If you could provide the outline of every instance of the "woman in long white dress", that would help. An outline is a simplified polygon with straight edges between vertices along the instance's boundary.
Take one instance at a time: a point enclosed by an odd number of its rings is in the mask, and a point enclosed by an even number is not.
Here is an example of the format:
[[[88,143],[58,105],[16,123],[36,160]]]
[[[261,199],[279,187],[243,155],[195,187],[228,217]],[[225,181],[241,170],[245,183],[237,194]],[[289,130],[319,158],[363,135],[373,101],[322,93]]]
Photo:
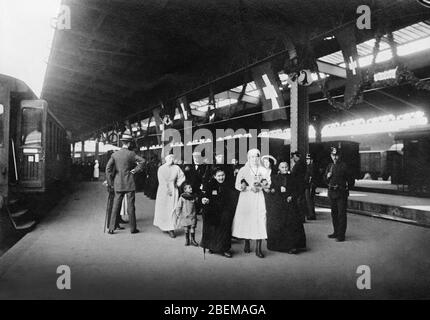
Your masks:
[[[250,253],[250,239],[256,240],[256,255],[261,258],[264,258],[261,248],[263,238],[267,240],[266,221],[266,208],[263,190],[268,188],[271,182],[270,175],[267,169],[260,165],[260,153],[258,149],[252,149],[248,151],[248,160],[244,167],[241,168],[237,174],[235,186],[240,192],[232,228],[232,236],[238,238],[245,239],[245,245],[244,252]]]
[[[179,195],[178,189],[185,180],[185,176],[180,167],[174,164],[174,156],[170,154],[165,157],[165,163],[159,167],[157,174],[159,183],[156,198],[154,220],[153,224],[163,231],[167,231],[173,239],[175,235],[174,231],[176,220],[175,210]]]

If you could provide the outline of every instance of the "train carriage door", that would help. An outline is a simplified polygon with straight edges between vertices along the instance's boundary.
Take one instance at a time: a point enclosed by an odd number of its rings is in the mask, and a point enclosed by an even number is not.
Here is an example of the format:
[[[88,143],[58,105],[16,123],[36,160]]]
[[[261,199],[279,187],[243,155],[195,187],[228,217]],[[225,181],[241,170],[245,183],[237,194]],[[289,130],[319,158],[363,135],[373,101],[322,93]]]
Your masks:
[[[44,186],[45,152],[46,128],[45,128],[47,113],[47,103],[43,100],[21,100],[20,112],[18,118],[18,143],[19,173],[19,180],[21,188],[28,188],[28,191],[43,191]]]
[[[4,197],[8,197],[8,175],[9,159],[8,155],[9,149],[9,126],[10,104],[10,92],[8,87],[0,82],[0,195]]]

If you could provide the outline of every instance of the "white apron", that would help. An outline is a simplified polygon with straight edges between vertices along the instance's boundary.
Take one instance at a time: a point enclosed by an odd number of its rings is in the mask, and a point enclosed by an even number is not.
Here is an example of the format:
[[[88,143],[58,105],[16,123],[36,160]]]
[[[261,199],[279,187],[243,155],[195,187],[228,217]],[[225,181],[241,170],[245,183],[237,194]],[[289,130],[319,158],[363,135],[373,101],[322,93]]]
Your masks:
[[[271,183],[269,171],[261,166],[256,169],[252,170],[248,163],[239,170],[236,180],[236,189],[240,191],[241,183],[242,179],[245,179],[249,185],[245,191],[241,191],[239,197],[233,222],[232,231],[232,235],[237,238],[248,239],[267,239],[266,222],[266,208],[264,195],[262,190],[258,192],[254,192],[250,190],[251,187],[255,181],[267,180],[269,184]]]
[[[158,170],[158,177],[159,185],[157,191],[155,207],[154,220],[153,224],[163,231],[175,230],[176,217],[175,210],[179,195],[178,187],[185,181],[185,176],[181,169],[176,165],[169,166],[164,163]],[[169,190],[172,192],[171,196],[168,194]]]

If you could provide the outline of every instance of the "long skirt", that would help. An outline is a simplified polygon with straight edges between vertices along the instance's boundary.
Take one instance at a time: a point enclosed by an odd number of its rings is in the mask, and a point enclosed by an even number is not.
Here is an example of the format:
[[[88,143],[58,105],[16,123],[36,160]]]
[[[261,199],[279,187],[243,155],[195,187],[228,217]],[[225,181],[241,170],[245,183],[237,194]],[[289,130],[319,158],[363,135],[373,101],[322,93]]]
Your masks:
[[[178,190],[171,182],[170,185],[170,190],[172,190],[172,195],[169,197],[168,192],[167,185],[163,183],[159,185],[156,198],[155,207],[154,220],[153,224],[158,227],[163,231],[170,231],[176,229],[176,219],[175,210],[179,195]]]
[[[294,202],[288,203],[279,195],[266,194],[267,216],[267,232],[268,236],[267,241],[267,249],[273,251],[287,252],[292,249],[301,249],[306,248],[306,238],[301,215],[300,214],[297,206]]]
[[[217,212],[208,208],[203,208],[202,214],[203,218],[203,222],[202,237],[200,244],[201,247],[208,249],[216,253],[222,253],[228,251],[231,247],[232,226],[233,214],[233,210],[227,209]]]
[[[251,191],[245,191],[240,193],[233,222],[232,231],[233,237],[244,239],[267,239],[266,222],[266,206],[263,191],[260,191],[256,193]]]

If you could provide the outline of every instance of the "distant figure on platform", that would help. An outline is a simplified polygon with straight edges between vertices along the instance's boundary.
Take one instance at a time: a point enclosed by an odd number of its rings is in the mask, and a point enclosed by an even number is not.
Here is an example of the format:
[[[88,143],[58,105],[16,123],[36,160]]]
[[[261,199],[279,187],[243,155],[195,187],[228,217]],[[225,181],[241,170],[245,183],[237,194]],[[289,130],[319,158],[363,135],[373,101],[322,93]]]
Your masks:
[[[297,189],[297,203],[298,209],[302,217],[302,221],[305,222],[305,218],[307,215],[307,208],[305,196],[305,183],[306,167],[306,163],[302,159],[302,154],[298,151],[296,151],[291,154],[292,162],[293,162],[291,170],[291,176]]]
[[[296,204],[297,196],[297,188],[288,172],[288,163],[284,161],[279,163],[279,174],[272,176],[270,188],[270,192],[265,193],[267,213],[267,248],[272,251],[286,252],[290,254],[295,254],[306,247],[306,238],[302,220]]]
[[[331,152],[331,156],[333,163],[329,164],[325,172],[324,177],[328,185],[328,195],[331,205],[331,212],[334,231],[332,234],[328,235],[329,238],[334,238],[339,242],[345,241],[345,236],[347,225],[347,201],[349,194],[349,188],[353,186],[354,182],[349,173],[347,165],[339,159],[340,157],[339,152],[336,148],[332,147]]]
[[[307,215],[308,213],[307,220],[316,220],[315,207],[314,199],[315,199],[316,184],[315,180],[316,176],[316,169],[311,154],[308,153],[306,156],[306,162],[307,166],[305,178],[305,196],[307,207]]]
[[[98,160],[95,160],[95,162],[93,172],[93,179],[97,181],[98,179],[99,181],[99,164]]]
[[[131,233],[138,233],[139,231],[136,226],[135,205],[135,187],[134,174],[142,169],[140,165],[144,160],[134,152],[128,149],[132,139],[131,135],[124,133],[120,139],[123,144],[121,149],[114,153],[112,155],[106,166],[106,176],[108,185],[114,187],[115,194],[111,219],[109,226],[109,234],[114,234],[114,230],[117,225],[116,221],[121,209],[122,202],[125,195],[127,194],[127,206],[130,224]]]
[[[209,253],[218,253],[228,258],[232,257],[231,249],[232,223],[235,209],[234,200],[235,195],[231,186],[226,183],[225,178],[225,173],[221,167],[216,167],[212,173],[212,177],[203,189],[202,202],[203,208],[202,212],[203,222],[201,247],[209,250]]]
[[[88,181],[92,181],[93,179],[93,174],[94,166],[91,161],[88,161],[87,164],[86,172],[88,173],[86,173],[87,179]]]
[[[185,246],[189,246],[190,244],[194,246],[199,246],[195,239],[195,232],[197,224],[196,209],[195,203],[200,200],[193,194],[192,187],[190,183],[183,183],[183,192],[179,198],[178,202],[175,209],[177,218],[177,226],[183,228],[184,228],[186,241],[185,242]]]
[[[158,188],[156,198],[154,220],[153,224],[163,231],[168,232],[170,237],[175,238],[175,233],[174,233],[176,221],[175,209],[177,205],[179,194],[179,188],[185,180],[185,175],[179,167],[173,163],[174,161],[174,154],[170,154],[165,157],[165,163],[158,168]]]
[[[232,236],[236,238],[245,239],[244,253],[250,253],[250,239],[256,240],[256,256],[260,258],[264,258],[261,247],[263,239],[267,239],[266,220],[266,211],[265,198],[263,192],[263,188],[270,185],[271,181],[269,172],[260,164],[260,151],[257,149],[252,149],[248,151],[248,160],[244,167],[239,170],[236,180],[235,186],[240,192],[232,228]]]

